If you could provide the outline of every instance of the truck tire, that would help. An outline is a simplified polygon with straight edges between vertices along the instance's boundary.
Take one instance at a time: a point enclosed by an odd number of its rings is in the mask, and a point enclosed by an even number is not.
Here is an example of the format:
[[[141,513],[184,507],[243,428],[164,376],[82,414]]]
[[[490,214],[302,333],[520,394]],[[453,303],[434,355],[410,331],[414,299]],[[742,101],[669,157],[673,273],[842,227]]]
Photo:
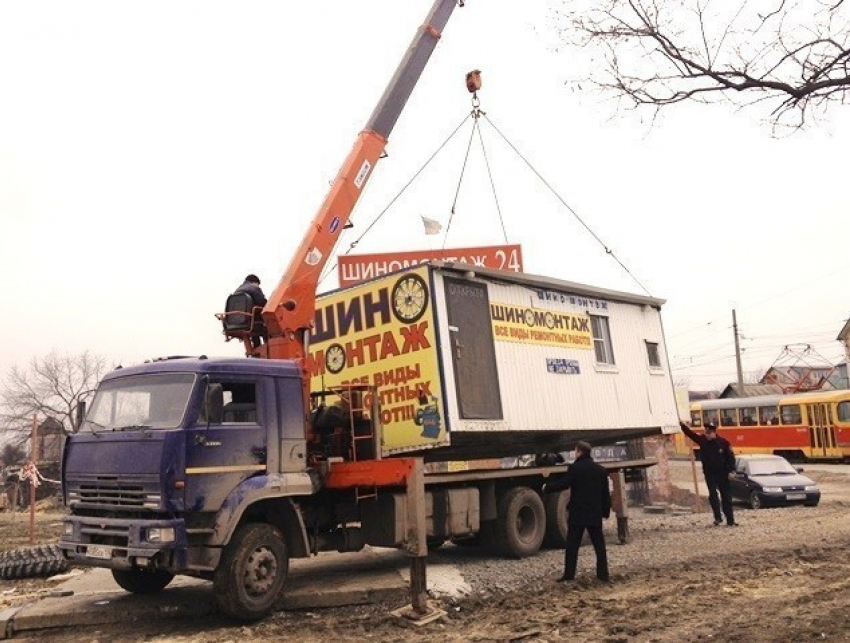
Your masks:
[[[527,487],[513,487],[498,498],[497,507],[496,543],[500,553],[515,558],[529,557],[538,551],[545,535],[546,515],[544,504],[537,492]]]
[[[115,581],[121,588],[133,594],[151,594],[159,592],[167,586],[175,576],[164,570],[149,570],[135,568],[127,570],[112,569],[112,574]]]
[[[40,545],[34,547],[14,549],[0,553],[0,578],[7,580],[37,577],[46,577],[67,571],[68,563],[61,550],[55,545]]]
[[[288,552],[284,536],[276,527],[263,523],[248,523],[238,528],[230,542],[224,549],[220,562],[213,575],[213,589],[216,602],[221,612],[237,620],[250,621],[261,619],[272,611],[281,592],[288,572]]]
[[[553,549],[565,547],[568,527],[568,517],[567,504],[569,500],[570,492],[568,489],[560,492],[547,494],[545,498],[546,522],[546,532],[544,540],[545,546]]]

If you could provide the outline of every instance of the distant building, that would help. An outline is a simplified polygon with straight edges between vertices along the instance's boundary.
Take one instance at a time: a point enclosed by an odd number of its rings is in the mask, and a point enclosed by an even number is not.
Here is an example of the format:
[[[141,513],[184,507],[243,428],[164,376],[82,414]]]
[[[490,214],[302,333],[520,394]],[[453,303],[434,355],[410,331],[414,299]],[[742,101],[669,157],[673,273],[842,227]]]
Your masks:
[[[793,393],[821,390],[832,390],[836,388],[831,381],[836,369],[834,366],[814,366],[801,365],[797,366],[774,366],[769,369],[762,378],[761,383],[777,385],[781,388],[780,392]]]
[[[850,388],[850,379],[848,376],[848,362],[850,362],[850,318],[845,323],[837,338],[843,345],[845,356],[845,361],[837,366],[838,373],[838,382],[840,383],[836,388]]]
[[[836,370],[832,377],[830,377],[830,381],[836,389],[850,389],[850,377],[848,377],[848,362],[842,362],[836,366]]]
[[[719,395],[720,399],[732,398],[751,397],[757,396],[782,394],[784,391],[782,387],[776,384],[765,384],[761,383],[753,384],[744,383],[743,388],[743,394],[741,394],[737,383],[729,383]]]
[[[718,391],[688,391],[689,402],[703,401],[706,400],[717,399],[720,395]]]
[[[38,462],[58,462],[61,458],[63,441],[65,436],[64,426],[59,421],[51,417],[49,417],[38,426]]]

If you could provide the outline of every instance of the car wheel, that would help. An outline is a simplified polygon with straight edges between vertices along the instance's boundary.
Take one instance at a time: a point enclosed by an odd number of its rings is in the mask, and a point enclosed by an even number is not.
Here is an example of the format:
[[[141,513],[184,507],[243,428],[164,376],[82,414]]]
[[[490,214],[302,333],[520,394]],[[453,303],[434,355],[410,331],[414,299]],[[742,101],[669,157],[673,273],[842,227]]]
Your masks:
[[[752,509],[755,510],[762,508],[763,504],[760,496],[757,491],[752,491],[749,497],[749,504]]]

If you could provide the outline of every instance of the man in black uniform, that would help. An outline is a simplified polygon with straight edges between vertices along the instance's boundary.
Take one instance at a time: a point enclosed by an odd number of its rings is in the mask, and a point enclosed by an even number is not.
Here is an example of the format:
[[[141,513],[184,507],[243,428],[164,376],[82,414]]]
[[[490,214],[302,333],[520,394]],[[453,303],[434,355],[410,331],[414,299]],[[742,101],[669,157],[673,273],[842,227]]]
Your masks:
[[[568,508],[568,528],[565,553],[565,570],[559,581],[570,581],[575,578],[579,548],[586,529],[596,554],[596,574],[598,579],[604,582],[609,582],[609,575],[606,546],[603,535],[602,520],[610,516],[611,502],[607,471],[592,459],[590,445],[583,441],[576,445],[576,460],[569,467],[565,475],[545,485],[544,492],[553,492],[567,489],[571,490]]]
[[[261,308],[266,305],[267,300],[263,292],[260,287],[260,280],[255,274],[249,274],[244,281],[234,292],[248,294],[253,302],[253,306]],[[253,321],[252,340],[252,344],[255,348],[259,346],[262,341],[267,341],[267,331],[262,319],[261,311],[255,311]]]
[[[722,524],[721,507],[728,526],[736,526],[731,499],[730,482],[735,470],[735,458],[729,442],[716,434],[716,426],[712,423],[706,423],[703,436],[691,430],[684,422],[680,422],[681,429],[688,437],[700,447],[700,456],[705,479],[708,490],[709,500],[714,516],[714,526]],[[720,496],[720,501],[718,501],[718,491]]]

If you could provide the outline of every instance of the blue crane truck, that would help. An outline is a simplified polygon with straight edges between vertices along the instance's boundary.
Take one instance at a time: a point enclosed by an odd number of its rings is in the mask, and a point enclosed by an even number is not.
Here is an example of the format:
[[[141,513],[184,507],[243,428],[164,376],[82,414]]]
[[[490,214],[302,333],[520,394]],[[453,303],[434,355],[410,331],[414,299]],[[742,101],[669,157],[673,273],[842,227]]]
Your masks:
[[[284,587],[290,560],[324,551],[356,551],[366,545],[406,547],[411,556],[412,604],[419,611],[424,607],[426,549],[448,540],[478,543],[515,558],[535,554],[545,539],[562,546],[566,532],[566,493],[542,495],[546,477],[564,470],[562,466],[508,467],[498,458],[563,451],[586,437],[601,443],[659,433],[678,426],[659,313],[662,300],[467,266],[425,266],[390,276],[317,306],[316,291],[321,271],[386,145],[387,139],[459,0],[436,0],[338,175],[278,286],[260,310],[244,297],[231,296],[221,317],[226,338],[242,340],[247,358],[173,357],[115,370],[103,378],[78,429],[65,443],[62,476],[64,500],[70,510],[59,545],[72,563],[109,568],[119,586],[137,595],[161,591],[178,574],[210,579],[220,611],[241,620],[257,620],[272,611]],[[613,477],[621,496],[623,472]]]

